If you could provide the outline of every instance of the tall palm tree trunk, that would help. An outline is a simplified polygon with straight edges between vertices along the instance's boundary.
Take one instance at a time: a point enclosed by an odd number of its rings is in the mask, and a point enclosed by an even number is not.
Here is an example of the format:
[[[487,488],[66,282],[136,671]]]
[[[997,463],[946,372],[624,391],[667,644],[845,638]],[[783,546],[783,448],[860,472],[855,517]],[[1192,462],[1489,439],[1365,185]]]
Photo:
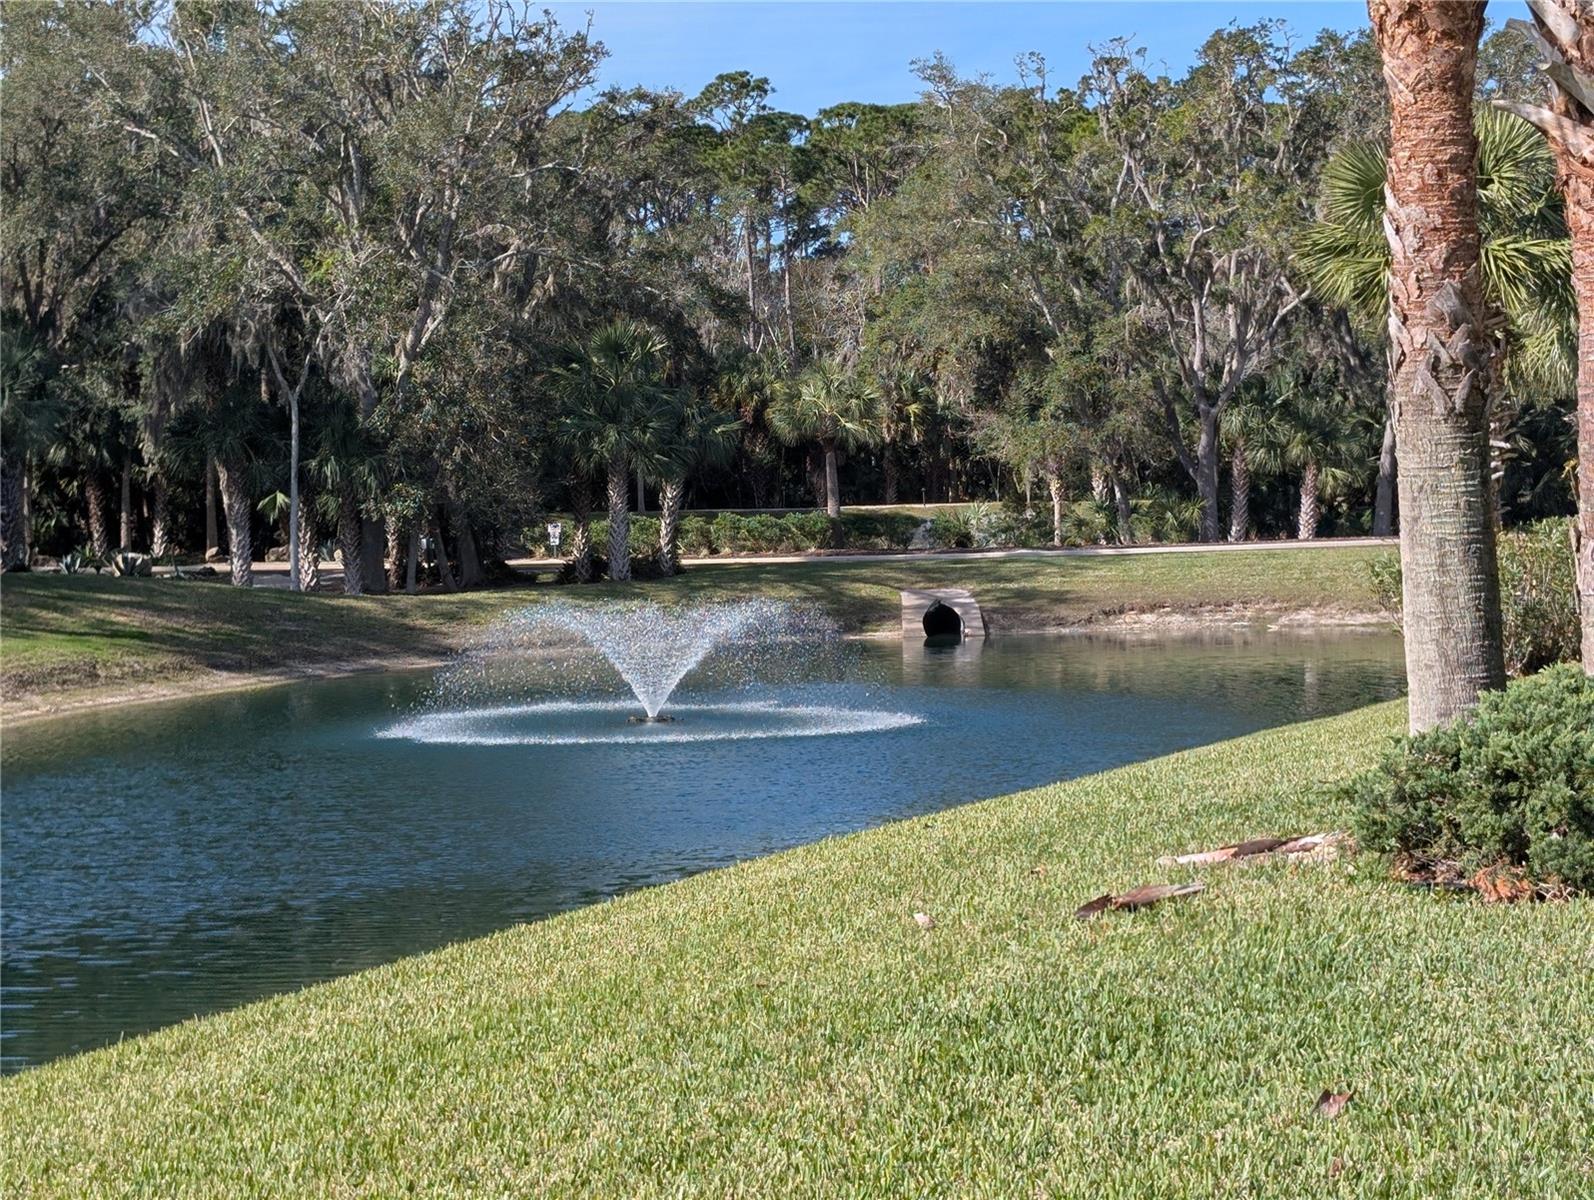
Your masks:
[[[1299,540],[1313,540],[1316,536],[1321,514],[1320,493],[1320,467],[1315,461],[1307,461],[1299,488],[1300,507],[1298,515],[1297,536]]]
[[[91,548],[96,558],[107,559],[111,552],[106,490],[104,484],[97,471],[91,470],[85,479],[84,489]]]
[[[621,582],[630,580],[629,522],[628,469],[624,459],[616,457],[610,461],[607,476],[607,495],[609,524],[608,573],[611,580]]]
[[[405,567],[404,588],[407,594],[415,594],[417,590],[419,562],[421,554],[421,531],[419,523],[411,523],[408,532],[407,549]]]
[[[826,512],[832,518],[840,518],[840,501],[837,445],[834,439],[827,439],[822,442],[824,473],[824,489]]]
[[[883,503],[893,505],[898,503],[899,487],[899,471],[897,457],[895,439],[888,439],[882,445]]]
[[[345,595],[357,596],[365,593],[365,574],[362,561],[364,543],[362,533],[362,523],[358,503],[351,491],[345,489],[339,498],[337,526],[337,539],[343,570],[343,589]]]
[[[1396,432],[1393,416],[1386,418],[1380,452],[1372,529],[1373,536],[1390,536],[1394,531],[1394,502],[1397,471],[1396,446]]]
[[[208,456],[205,461],[205,547],[204,556],[207,562],[217,560],[221,557],[219,532],[217,516],[217,494],[215,461]]]
[[[1098,462],[1091,462],[1090,467],[1090,481],[1092,497],[1097,504],[1107,504],[1110,498],[1110,487],[1107,469]]]
[[[1251,488],[1251,480],[1247,446],[1243,437],[1235,436],[1230,459],[1231,508],[1228,538],[1229,542],[1240,542],[1246,540],[1250,530],[1249,508]]]
[[[1394,413],[1398,451],[1405,646],[1411,731],[1418,732],[1449,722],[1475,704],[1480,691],[1504,685],[1494,521],[1489,498],[1487,430],[1490,323],[1481,292],[1473,93],[1478,44],[1484,21],[1483,5],[1426,0],[1368,0],[1390,98],[1391,120],[1385,223],[1391,250],[1390,321]]]
[[[1582,625],[1581,658],[1584,671],[1594,675],[1594,170],[1586,177],[1572,177],[1566,183],[1568,216],[1572,231],[1574,284],[1579,308],[1579,361],[1577,383],[1577,490],[1578,510],[1572,533],[1576,581]]]
[[[667,478],[661,483],[660,496],[659,559],[660,572],[665,576],[672,576],[677,572],[679,561],[679,535],[680,517],[685,488],[684,480],[676,478]]]
[[[300,488],[300,518],[298,528],[298,572],[299,590],[305,592],[314,591],[319,585],[320,579],[319,562],[319,543],[314,496],[308,489]]]
[[[1064,497],[1063,482],[1060,474],[1054,469],[1049,468],[1044,471],[1051,503],[1052,515],[1052,545],[1060,547],[1063,543],[1063,517]]]
[[[241,463],[230,462],[218,457],[216,464],[221,501],[228,532],[228,546],[232,585],[239,587],[252,587],[252,510],[245,479],[246,470]]]
[[[124,459],[120,484],[120,512],[119,549],[129,550],[132,548],[135,521],[132,505],[132,460],[130,452]]]
[[[24,465],[23,459],[0,455],[0,571],[24,570],[28,564],[27,525],[24,500]]]
[[[406,556],[407,540],[404,529],[396,518],[389,517],[385,523],[386,533],[387,582],[389,591],[394,592],[402,588],[406,571]]]
[[[572,510],[572,526],[570,548],[571,555],[570,566],[572,577],[579,583],[591,582],[593,575],[590,517],[592,503],[591,486],[584,478],[573,483],[570,494]]]
[[[1572,278],[1579,311],[1577,394],[1577,514],[1572,531],[1575,579],[1581,618],[1581,660],[1585,671],[1594,675],[1594,99],[1588,82],[1594,75],[1594,36],[1588,4],[1582,0],[1529,0],[1539,49],[1549,61],[1544,66],[1551,84],[1548,107],[1496,100],[1495,104],[1532,123],[1542,131],[1555,154],[1572,248]]]
[[[171,552],[168,486],[163,475],[155,474],[151,482],[151,556],[157,559],[164,558]]]

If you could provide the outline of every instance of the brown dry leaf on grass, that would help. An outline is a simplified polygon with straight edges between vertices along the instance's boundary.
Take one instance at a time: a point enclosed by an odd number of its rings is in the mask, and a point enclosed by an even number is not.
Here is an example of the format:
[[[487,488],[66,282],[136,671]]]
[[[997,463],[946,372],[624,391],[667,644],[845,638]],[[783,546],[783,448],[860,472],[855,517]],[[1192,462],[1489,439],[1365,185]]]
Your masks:
[[[1501,863],[1479,869],[1468,875],[1460,864],[1453,861],[1428,861],[1409,855],[1396,857],[1394,868],[1395,877],[1409,886],[1438,891],[1471,893],[1485,903],[1511,903],[1538,900],[1553,901],[1570,899],[1575,893],[1573,889],[1553,878],[1535,882],[1522,867]]]
[[[1326,1119],[1333,1119],[1340,1115],[1352,1097],[1354,1091],[1348,1090],[1341,1092],[1325,1090],[1321,1094],[1316,1104],[1312,1110],[1312,1114]]]
[[[1479,870],[1467,881],[1474,891],[1487,903],[1503,903],[1534,899],[1538,890],[1522,869],[1508,866],[1496,866]]]
[[[1195,895],[1205,890],[1205,883],[1187,883],[1172,885],[1145,885],[1120,894],[1105,894],[1090,901],[1075,911],[1075,918],[1081,920],[1089,920],[1109,911],[1131,911],[1152,906],[1166,900]]]

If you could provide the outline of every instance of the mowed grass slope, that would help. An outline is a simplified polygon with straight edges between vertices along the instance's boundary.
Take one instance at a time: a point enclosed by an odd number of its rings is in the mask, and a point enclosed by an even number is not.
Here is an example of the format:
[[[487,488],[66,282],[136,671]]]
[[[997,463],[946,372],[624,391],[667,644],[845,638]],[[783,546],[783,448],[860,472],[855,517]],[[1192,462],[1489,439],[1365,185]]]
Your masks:
[[[1594,913],[1587,902],[1491,908],[1395,886],[1375,862],[1159,869],[1157,855],[1257,834],[1324,830],[1346,821],[1310,785],[1363,767],[1404,723],[1398,704],[1272,732],[798,849],[468,943],[25,1073],[0,1085],[4,1156],[0,1188],[7,1197],[607,1196],[1226,1196],[1573,1197],[1594,1186]],[[1071,910],[1100,891],[1196,875],[1211,886],[1197,898],[1079,925]],[[1321,1090],[1349,1087],[1356,1095],[1337,1121],[1309,1115]]]
[[[240,671],[447,654],[505,609],[549,599],[646,598],[668,603],[762,595],[812,603],[826,609],[849,633],[893,630],[899,620],[899,589],[906,587],[963,586],[973,589],[997,630],[1066,627],[1134,611],[1233,609],[1268,613],[1312,609],[1365,611],[1373,607],[1365,564],[1375,550],[1258,551],[1097,558],[814,562],[696,566],[674,580],[583,587],[525,586],[457,594],[349,598],[327,593],[299,597],[276,589],[239,590],[219,583],[81,576],[7,576],[0,588],[0,682],[9,690],[44,694],[106,681],[170,677],[194,670]]]

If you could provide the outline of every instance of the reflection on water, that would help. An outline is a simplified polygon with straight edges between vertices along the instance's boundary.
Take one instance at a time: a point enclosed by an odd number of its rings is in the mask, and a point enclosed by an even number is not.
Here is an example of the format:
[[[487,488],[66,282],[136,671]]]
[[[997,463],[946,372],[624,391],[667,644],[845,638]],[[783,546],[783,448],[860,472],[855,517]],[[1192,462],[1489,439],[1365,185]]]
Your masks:
[[[732,697],[682,690],[682,702],[715,706],[698,720],[744,722],[748,702],[874,715],[843,735],[592,743],[465,745],[376,736],[413,716],[431,673],[366,676],[91,714],[8,730],[4,748],[3,1052],[9,1070],[617,894],[817,838],[1395,696],[1404,686],[1399,640],[1388,635],[1225,634],[1198,638],[1006,637],[935,649],[892,642],[861,645],[855,683],[780,687]]]

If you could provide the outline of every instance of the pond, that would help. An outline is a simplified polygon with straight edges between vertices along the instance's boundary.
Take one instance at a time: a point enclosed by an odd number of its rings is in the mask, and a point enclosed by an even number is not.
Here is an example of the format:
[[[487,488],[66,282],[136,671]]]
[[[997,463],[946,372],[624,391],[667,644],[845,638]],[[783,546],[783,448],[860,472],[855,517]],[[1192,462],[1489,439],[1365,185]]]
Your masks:
[[[98,712],[9,729],[4,747],[3,1067],[9,1071],[428,949],[788,846],[1400,695],[1404,687],[1400,639],[1387,634],[1230,634],[1194,638],[1086,636],[1004,637],[948,649],[861,642],[847,683],[766,688],[750,704],[682,686],[680,726],[643,726],[641,737],[560,738],[557,700],[545,704],[547,740],[486,736],[467,744],[416,735],[417,708],[433,682],[432,672],[377,674]],[[757,736],[758,704],[779,704],[783,736]],[[527,716],[498,712],[483,727],[525,729]]]

